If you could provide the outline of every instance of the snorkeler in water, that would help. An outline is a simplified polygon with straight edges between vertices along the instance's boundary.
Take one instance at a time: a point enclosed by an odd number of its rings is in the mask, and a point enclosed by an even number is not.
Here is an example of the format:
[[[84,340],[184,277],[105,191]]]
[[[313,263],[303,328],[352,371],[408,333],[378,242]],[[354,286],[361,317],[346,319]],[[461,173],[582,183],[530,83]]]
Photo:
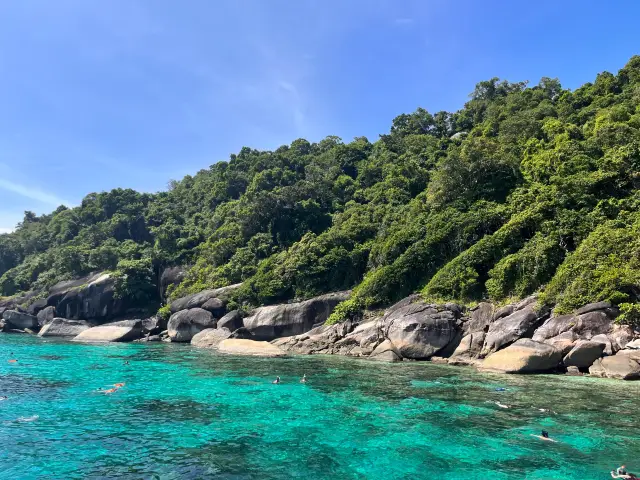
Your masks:
[[[306,374],[303,374],[303,376],[300,381],[302,383],[306,383],[307,381]]]
[[[557,441],[550,438],[548,432],[544,430],[542,430],[541,435],[536,435],[532,434],[532,436],[533,436],[540,439],[544,441],[548,441],[550,442],[557,443]]]
[[[279,384],[280,382],[280,378],[278,375],[275,380],[271,383],[275,384]]]

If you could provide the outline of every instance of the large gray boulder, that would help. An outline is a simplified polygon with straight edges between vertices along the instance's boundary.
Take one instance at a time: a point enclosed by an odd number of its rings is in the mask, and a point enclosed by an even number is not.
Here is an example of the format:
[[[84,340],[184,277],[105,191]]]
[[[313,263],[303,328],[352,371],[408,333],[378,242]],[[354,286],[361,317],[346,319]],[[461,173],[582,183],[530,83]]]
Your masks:
[[[569,330],[562,333],[554,337],[546,339],[542,342],[550,345],[562,352],[563,357],[570,352],[573,348],[577,340],[577,336],[574,332]],[[534,336],[533,340],[536,341]]]
[[[36,317],[38,313],[47,306],[47,302],[46,298],[40,298],[31,303],[27,308],[27,313]]]
[[[221,341],[228,339],[231,335],[231,332],[225,328],[207,328],[194,335],[190,343],[194,346],[200,348],[205,348],[216,349]]]
[[[52,306],[48,306],[38,312],[37,317],[38,325],[41,327],[50,322],[55,318],[56,309]]]
[[[337,305],[349,297],[349,292],[339,292],[320,296],[302,302],[261,307],[255,310],[252,315],[243,320],[244,327],[258,340],[272,340],[276,338],[298,335],[307,332],[316,326],[323,324]]]
[[[22,330],[27,329],[38,329],[38,324],[37,317],[25,313],[19,312],[15,310],[6,310],[3,314],[3,318],[10,328]]]
[[[533,305],[529,305],[524,308],[513,313],[507,316],[494,321],[490,326],[485,339],[485,343],[483,349],[483,354],[487,354],[501,349],[521,338],[530,338],[533,333],[543,320],[536,311]]]
[[[375,322],[367,322],[366,324],[357,326],[356,322],[348,321],[342,323],[331,325],[321,325],[303,334],[289,337],[283,337],[272,341],[272,343],[289,352],[301,354],[330,354],[351,355],[358,356],[367,355],[372,352],[378,342],[366,349],[366,353],[360,347],[361,341],[370,334],[369,328],[373,326],[375,330]],[[356,333],[356,329],[361,329],[357,332]]]
[[[159,288],[160,294],[163,299],[165,299],[167,295],[167,291],[170,287],[174,287],[181,283],[184,278],[186,271],[185,267],[179,266],[174,266],[172,267],[168,267],[163,270],[160,277]]]
[[[168,335],[172,342],[190,342],[194,335],[205,329],[216,327],[216,321],[210,312],[200,308],[194,308],[187,310],[182,310],[172,315],[169,320],[168,325]]]
[[[60,318],[55,318],[42,327],[38,335],[41,337],[75,337],[86,330],[87,330],[95,326],[84,320],[76,320]]]
[[[572,329],[576,324],[577,320],[574,314],[553,316],[545,321],[540,327],[536,329],[532,337],[533,341],[543,342],[548,339],[558,336]]]
[[[241,283],[225,287],[214,289],[210,289],[206,290],[174,300],[170,305],[170,309],[173,314],[183,310],[197,308],[201,308],[209,310],[218,318],[224,315],[224,305],[226,305],[226,297],[234,290],[240,287]],[[213,299],[218,299],[214,302],[208,302]]]
[[[465,335],[451,356],[454,357],[464,356],[473,358],[478,356],[481,353],[486,335],[484,332],[476,332]]]
[[[595,361],[593,365],[589,369],[589,373],[593,376],[619,379],[626,380],[635,380],[640,379],[640,359],[637,359],[630,355],[616,354],[617,355],[604,357]]]
[[[577,316],[576,324],[573,328],[573,331],[582,338],[589,340],[594,336],[601,334],[606,334],[612,331],[613,323],[613,318],[606,312],[602,310],[596,310]]]
[[[487,357],[483,363],[481,369],[487,371],[494,371],[508,373],[531,373],[548,371],[555,369],[558,365],[562,357],[561,352],[549,345],[524,338],[518,340],[511,345]]]
[[[457,317],[457,313],[437,305],[424,303],[420,301],[390,311],[380,320],[379,327],[385,337],[395,346],[396,350],[403,358],[416,359],[427,359],[444,349],[457,337],[460,330]]]
[[[465,333],[486,332],[488,329],[494,317],[494,306],[491,304],[486,302],[482,302],[475,307],[471,312],[471,319],[463,325]]]
[[[140,338],[142,329],[142,321],[138,319],[134,320],[126,320],[108,323],[87,329],[82,332],[72,339],[73,341],[84,342],[123,342],[132,341]]]
[[[217,325],[218,328],[225,328],[233,332],[234,331],[244,326],[243,322],[243,318],[239,310],[232,310],[218,320]]]
[[[598,359],[602,356],[604,345],[600,343],[584,340],[579,340],[570,352],[563,358],[563,362],[566,367],[573,366],[580,368],[588,368]]]
[[[71,281],[61,282],[52,287],[50,295],[47,299],[47,304],[56,308],[56,317],[72,319],[95,319],[99,321],[104,321],[110,318],[121,315],[125,312],[125,300],[115,297],[115,280],[109,273],[99,273]]]

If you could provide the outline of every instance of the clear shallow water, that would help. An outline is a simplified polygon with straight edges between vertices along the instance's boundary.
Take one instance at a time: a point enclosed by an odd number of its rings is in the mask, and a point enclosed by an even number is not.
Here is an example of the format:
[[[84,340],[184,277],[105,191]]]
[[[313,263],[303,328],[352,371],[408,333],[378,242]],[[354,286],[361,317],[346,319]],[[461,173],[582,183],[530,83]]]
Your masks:
[[[17,479],[129,478],[134,479],[216,478],[225,479],[607,479],[610,470],[625,462],[632,471],[640,471],[640,384],[564,376],[507,376],[476,373],[472,370],[422,363],[382,364],[335,357],[298,357],[287,359],[256,359],[222,356],[187,346],[126,344],[86,345],[7,334],[0,336],[0,395],[10,397],[0,403],[0,478]],[[541,442],[530,435],[546,428],[560,443]],[[119,382],[127,384],[111,396],[95,391]],[[276,386],[269,383],[279,374],[284,383]],[[303,372],[309,376],[308,385],[298,383]],[[496,400],[512,407],[505,410],[492,403]],[[538,408],[549,408],[554,412],[540,412]]]

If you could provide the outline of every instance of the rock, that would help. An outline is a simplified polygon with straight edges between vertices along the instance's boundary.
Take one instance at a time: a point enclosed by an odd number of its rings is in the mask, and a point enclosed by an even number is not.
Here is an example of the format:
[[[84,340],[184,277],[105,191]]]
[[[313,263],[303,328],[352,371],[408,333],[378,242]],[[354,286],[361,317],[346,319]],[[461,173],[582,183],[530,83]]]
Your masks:
[[[38,325],[41,327],[50,322],[55,318],[55,314],[56,310],[54,306],[48,306],[38,312],[37,317]]]
[[[548,344],[561,351],[563,357],[571,351],[575,345],[577,338],[574,332],[570,331],[566,331],[554,337],[547,339],[542,342]]]
[[[217,329],[208,328],[194,335],[191,341],[191,345],[200,348],[217,348],[220,342],[230,337],[231,333],[228,329],[215,328]]]
[[[448,359],[443,357],[435,356],[434,356],[430,358],[430,362],[432,363],[439,364],[448,364]]]
[[[530,337],[541,322],[542,321],[531,304],[521,310],[516,311],[510,315],[494,321],[490,326],[485,339],[485,343],[483,349],[483,354],[494,352],[503,348],[521,338]]]
[[[609,333],[609,338],[611,338],[613,349],[616,351],[625,348],[634,338],[634,331],[630,326],[626,325],[619,325],[614,323],[612,332]]]
[[[549,318],[538,328],[535,331],[532,337],[534,341],[542,342],[546,340],[560,335],[572,329],[576,325],[577,319],[574,315],[562,315]]]
[[[218,344],[218,348],[219,352],[228,354],[267,357],[279,357],[286,356],[286,353],[279,347],[268,342],[242,339],[225,339]]]
[[[579,315],[584,314],[599,310],[603,310],[608,309],[612,307],[611,303],[607,301],[600,301],[602,302],[591,303],[584,306],[576,310],[574,314]]]
[[[242,284],[236,284],[225,287],[214,289],[205,290],[173,301],[170,306],[171,313],[176,313],[183,310],[197,308],[203,308],[207,301],[215,298],[224,303],[226,297],[234,290],[240,287]]]
[[[465,324],[464,328],[466,333],[485,332],[487,331],[493,319],[494,308],[492,304],[486,302],[482,302],[475,307],[472,311],[471,320]]]
[[[346,300],[349,296],[349,292],[338,292],[317,297],[302,302],[261,307],[255,310],[251,316],[244,319],[243,324],[258,340],[272,340],[276,338],[298,335],[309,331],[314,327],[324,323],[338,303]]]
[[[142,338],[135,340],[135,342],[158,342],[162,341],[162,338],[159,336],[161,335],[149,335]]]
[[[184,267],[178,266],[174,266],[172,267],[168,267],[163,270],[161,275],[159,285],[160,294],[161,298],[166,299],[167,293],[167,289],[172,286],[174,287],[181,283],[184,278],[186,271]]]
[[[604,357],[595,361],[589,370],[589,373],[594,376],[628,380],[640,379],[640,364],[635,360],[626,355],[618,355]]]
[[[482,349],[486,335],[484,332],[478,332],[469,334],[462,338],[461,342],[451,356],[453,357],[460,356],[477,357],[480,353]]]
[[[92,342],[123,342],[135,340],[141,336],[142,324],[142,320],[123,320],[109,323],[87,329],[82,332],[72,339],[73,341]]]
[[[351,320],[333,325],[322,325],[314,328],[308,332],[295,336],[277,339],[271,342],[285,350],[301,354],[311,354],[318,353],[350,355],[355,349],[360,349],[359,355],[366,355],[372,352],[378,342],[368,347],[366,352],[360,346],[362,337],[368,335],[368,329],[359,327],[360,331],[356,333],[355,329],[357,324]],[[375,322],[370,322],[365,325],[369,326],[373,325],[375,330]]]
[[[3,314],[3,318],[10,328],[22,330],[26,328],[33,329],[38,329],[38,324],[37,317],[24,313],[13,310],[6,310]]]
[[[590,342],[600,343],[603,347],[603,353],[607,355],[613,355],[617,352],[614,351],[613,345],[609,336],[604,334],[600,334],[592,337]]]
[[[247,339],[254,340],[254,338],[250,331],[249,332],[246,328],[242,327],[232,332],[229,338],[243,339]]]
[[[589,340],[594,336],[600,334],[606,334],[612,330],[613,319],[608,316],[604,311],[599,310],[583,314],[577,317],[576,325],[573,327],[573,331],[582,338]]]
[[[640,350],[640,339],[636,339],[626,344],[625,348],[628,349],[636,350]]]
[[[394,362],[401,361],[402,359],[401,355],[391,341],[386,340],[376,347],[374,351],[370,354],[369,358],[373,360],[390,362]]]
[[[566,374],[570,376],[581,376],[582,374],[578,368],[579,367],[573,366],[569,366],[568,368],[567,366],[567,370]]]
[[[205,329],[216,327],[216,321],[210,312],[199,308],[178,311],[171,316],[168,322],[168,334],[172,342],[190,342],[194,335]]]
[[[223,317],[226,312],[226,302],[218,298],[210,298],[200,307],[203,309],[211,312],[214,317],[219,318]]]
[[[549,345],[534,341],[530,339],[523,338],[518,340],[511,345],[491,355],[485,359],[482,366],[482,370],[503,372],[508,373],[529,373],[549,371],[555,369],[558,365],[562,357],[561,352]]]
[[[588,368],[598,359],[602,356],[604,345],[600,343],[583,340],[579,340],[573,348],[563,359],[564,365],[568,367],[572,366],[580,368]]]
[[[115,282],[111,275],[106,273],[100,273],[78,279],[73,281],[61,282],[55,285],[51,290],[51,294],[47,299],[47,305],[56,307],[56,316],[71,319],[98,319],[103,320],[123,314],[125,310],[125,300],[115,298]]]
[[[28,314],[35,316],[43,309],[48,306],[47,305],[47,300],[42,298],[35,301],[28,306],[27,311]]]
[[[510,315],[514,312],[515,308],[514,304],[510,304],[504,306],[500,308],[494,313],[493,320],[494,321],[499,319]]]
[[[225,328],[233,332],[238,329],[243,327],[243,319],[241,314],[239,310],[232,310],[218,320],[217,324],[217,328]]]
[[[437,306],[420,302],[416,302],[397,309],[386,315],[379,321],[384,337],[391,341],[402,358],[417,359],[427,359],[439,352],[455,339],[459,330],[455,313],[448,310],[439,310]]]
[[[83,320],[76,320],[60,318],[54,318],[52,321],[43,326],[39,333],[39,337],[75,337],[86,330],[87,330],[95,326]]]
[[[167,329],[168,320],[156,315],[142,320],[142,335],[158,334],[162,331]]]

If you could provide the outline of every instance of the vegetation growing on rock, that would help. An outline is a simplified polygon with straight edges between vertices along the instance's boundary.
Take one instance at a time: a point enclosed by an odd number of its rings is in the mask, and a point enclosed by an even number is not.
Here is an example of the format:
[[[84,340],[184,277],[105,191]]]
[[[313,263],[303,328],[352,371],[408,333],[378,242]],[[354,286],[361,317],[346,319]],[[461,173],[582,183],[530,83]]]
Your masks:
[[[389,133],[372,142],[362,136],[346,143],[334,136],[313,144],[301,138],[272,152],[244,148],[230,159],[178,181],[171,181],[167,191],[151,195],[123,189],[88,195],[77,208],[60,207],[50,215],[37,216],[28,211],[15,233],[0,235],[0,295],[9,296],[25,291],[45,289],[58,281],[97,271],[113,271],[118,295],[151,303],[158,292],[153,286],[164,266],[191,265],[181,283],[169,291],[172,298],[209,288],[244,282],[233,294],[232,305],[249,306],[306,298],[327,292],[354,289],[352,297],[337,307],[329,323],[360,315],[363,309],[387,305],[417,290],[432,298],[469,302],[487,298],[497,302],[542,291],[541,300],[565,312],[588,302],[608,300],[625,305],[623,312],[635,320],[640,291],[640,57],[633,57],[617,75],[605,72],[575,91],[564,90],[557,79],[543,78],[536,86],[493,79],[479,83],[462,110],[454,113],[431,114],[422,108],[394,119]]]

